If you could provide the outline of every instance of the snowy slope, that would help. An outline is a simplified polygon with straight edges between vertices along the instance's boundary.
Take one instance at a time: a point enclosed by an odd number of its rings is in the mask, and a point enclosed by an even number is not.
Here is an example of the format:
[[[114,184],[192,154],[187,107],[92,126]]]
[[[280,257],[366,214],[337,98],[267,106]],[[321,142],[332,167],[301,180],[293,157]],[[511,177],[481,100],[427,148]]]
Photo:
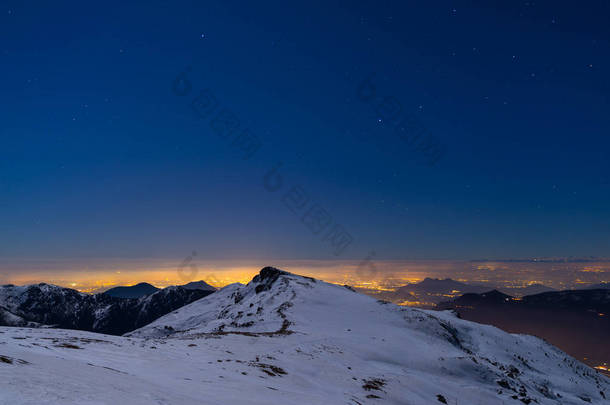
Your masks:
[[[369,404],[379,403],[402,404],[523,404],[606,404],[610,389],[610,380],[537,338],[504,333],[498,329],[461,320],[446,312],[440,313],[401,307],[377,301],[347,288],[266,268],[246,286],[235,284],[179,309],[124,337],[109,336],[77,331],[7,328],[0,328],[0,357],[0,385],[0,404],[202,404]]]

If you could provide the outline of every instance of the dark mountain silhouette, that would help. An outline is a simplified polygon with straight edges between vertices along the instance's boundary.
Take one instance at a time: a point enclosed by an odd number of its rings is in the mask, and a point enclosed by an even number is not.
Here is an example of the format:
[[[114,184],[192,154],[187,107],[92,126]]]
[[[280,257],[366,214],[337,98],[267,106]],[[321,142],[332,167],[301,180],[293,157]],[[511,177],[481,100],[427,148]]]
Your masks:
[[[143,282],[136,285],[130,286],[120,286],[112,288],[104,292],[104,294],[112,297],[123,298],[139,298],[156,292],[160,290],[160,289],[150,284]]]
[[[506,294],[518,297],[522,297],[524,296],[537,294],[547,292],[558,291],[542,284],[534,283],[536,284],[531,284],[525,287],[502,287],[497,289]]]
[[[200,281],[196,281],[190,282],[184,285],[182,285],[183,288],[188,289],[195,289],[207,291],[216,291],[216,288],[208,284],[205,281],[201,280]]]
[[[491,285],[472,284],[458,281],[448,278],[444,279],[426,278],[422,281],[417,283],[412,283],[398,288],[393,291],[373,291],[365,289],[358,289],[362,293],[399,304],[406,304],[422,307],[433,307],[441,302],[456,298],[464,294],[470,293],[479,294],[495,290],[511,296],[518,297],[557,290],[540,284],[534,284],[524,287],[495,287]]]
[[[571,290],[541,293],[520,298],[514,298],[496,291],[482,294],[465,294],[455,300],[441,303],[437,308],[441,310],[452,309],[462,318],[481,323],[493,325],[512,333],[523,333],[535,335],[546,340],[582,361],[594,367],[610,362],[610,346],[607,341],[610,334],[610,290],[603,289],[593,290]]]
[[[480,293],[490,291],[493,287],[477,285],[473,285],[453,280],[449,278],[443,279],[426,278],[422,281],[417,283],[413,283],[400,287],[393,291],[374,291],[363,289],[358,289],[358,291],[376,298],[392,302],[398,304],[406,304],[422,307],[433,307],[440,302],[456,297],[462,294],[471,292],[476,293]]]
[[[492,289],[491,287],[478,285],[473,285],[453,280],[449,278],[443,279],[425,278],[422,282],[416,283],[408,284],[397,289],[396,292],[400,294],[404,292],[415,293],[440,294],[448,294],[454,291],[458,291],[462,293],[480,293],[488,291]]]
[[[439,304],[439,309],[447,309],[447,305],[450,309],[454,306],[466,307],[478,305],[493,306],[505,305],[511,303],[514,298],[497,290],[493,290],[488,292],[480,294],[474,293],[467,293],[448,303],[443,302]]]
[[[112,297],[123,298],[140,298],[154,293],[161,290],[160,289],[146,282],[144,282],[131,286],[117,286],[102,293]],[[208,284],[204,280],[194,281],[181,286],[183,289],[191,290],[216,291],[216,288]]]

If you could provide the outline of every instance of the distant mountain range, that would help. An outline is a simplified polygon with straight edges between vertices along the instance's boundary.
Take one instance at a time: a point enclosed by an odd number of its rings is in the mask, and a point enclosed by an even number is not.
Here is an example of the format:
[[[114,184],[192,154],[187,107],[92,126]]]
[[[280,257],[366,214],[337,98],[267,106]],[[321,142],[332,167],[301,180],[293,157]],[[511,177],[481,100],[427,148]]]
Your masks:
[[[408,284],[395,290],[399,294],[404,292],[430,294],[449,294],[482,293],[496,289],[505,293],[517,296],[521,296],[534,294],[556,290],[552,288],[541,284],[533,284],[523,287],[496,287],[488,285],[474,284],[461,282],[448,278],[442,279],[427,278],[418,283]]]
[[[525,287],[501,287],[497,289],[497,290],[506,294],[511,295],[517,297],[522,297],[524,296],[549,292],[557,291],[556,289],[546,286],[542,284],[531,284]]]
[[[114,297],[121,298],[140,298],[154,293],[160,290],[160,289],[146,282],[143,282],[132,286],[118,286],[105,291],[103,294]],[[216,288],[208,284],[205,281],[201,280],[200,281],[196,281],[180,286],[186,289],[191,290],[216,291]]]
[[[484,263],[491,262],[496,263],[500,262],[509,263],[579,263],[602,262],[610,262],[610,258],[590,256],[591,257],[549,257],[533,258],[511,259],[476,259],[470,260],[470,262],[477,263]]]
[[[126,287],[122,286],[112,288],[103,292],[103,293],[112,297],[123,298],[141,298],[159,291],[160,289],[151,284],[145,283],[140,283],[138,284]],[[191,281],[190,283],[179,286],[188,290],[216,291],[216,288],[201,280],[199,281]]]
[[[457,281],[450,278],[441,279],[433,278],[426,278],[422,281],[417,283],[412,283],[399,287],[392,291],[381,291],[362,289],[358,289],[358,291],[393,303],[432,308],[442,302],[470,293],[480,294],[494,290],[496,290],[508,295],[516,297],[521,297],[543,293],[557,291],[550,287],[540,284],[535,283],[524,287],[499,287],[491,285],[487,285],[468,283]],[[610,283],[601,283],[582,287],[580,289],[610,289]]]
[[[152,294],[160,290],[160,289],[148,283],[143,282],[132,286],[118,286],[110,289],[102,293],[108,296],[120,298],[139,298],[148,295]]]
[[[68,329],[74,329],[119,335],[143,326],[172,311],[212,293],[214,291],[174,286],[160,290],[147,284],[154,289],[153,293],[137,298],[121,298],[102,293],[90,295],[72,289],[41,283],[32,285],[20,286],[8,285],[0,286],[0,326],[39,326],[44,325]],[[134,289],[126,287],[117,291],[125,296],[133,295],[137,292],[153,290],[141,284]]]
[[[200,281],[196,281],[190,282],[184,285],[182,285],[183,288],[190,289],[194,289],[208,291],[214,291],[218,290],[214,287],[208,284],[205,281],[201,280]]]
[[[421,307],[433,307],[438,303],[468,292],[483,292],[491,290],[493,288],[479,285],[473,285],[457,281],[449,278],[444,279],[426,278],[422,281],[417,283],[412,283],[399,287],[392,291],[373,291],[365,289],[357,289],[358,291],[376,298],[392,302],[398,304],[406,304]]]
[[[485,286],[480,285],[468,284],[454,280],[449,278],[443,279],[425,278],[424,280],[418,283],[407,284],[407,285],[397,288],[396,291],[399,295],[406,292],[411,293],[442,294],[448,294],[454,292],[460,292],[464,293],[469,292],[482,292],[489,291],[490,288]]]
[[[469,293],[453,300],[439,304],[437,309],[442,310],[450,309],[456,312],[461,318],[481,323],[490,324],[510,332],[531,334],[543,338],[593,367],[606,363],[610,365],[610,346],[607,341],[610,334],[610,289],[584,289],[548,292],[516,298],[496,290],[481,294]]]
[[[580,288],[582,289],[610,289],[610,283],[600,283],[591,285]]]

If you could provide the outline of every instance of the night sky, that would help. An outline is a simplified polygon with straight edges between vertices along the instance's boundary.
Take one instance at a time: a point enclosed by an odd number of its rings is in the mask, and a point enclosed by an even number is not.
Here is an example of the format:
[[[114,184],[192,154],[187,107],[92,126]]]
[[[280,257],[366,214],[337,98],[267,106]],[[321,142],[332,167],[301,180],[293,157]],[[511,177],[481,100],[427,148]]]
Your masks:
[[[0,135],[0,258],[181,258],[193,251],[203,258],[362,259],[374,251],[376,259],[423,259],[520,258],[538,256],[610,256],[610,80],[610,3],[606,1],[542,1],[520,2],[459,1],[227,2],[148,1],[136,2],[3,1],[0,7],[1,114]]]

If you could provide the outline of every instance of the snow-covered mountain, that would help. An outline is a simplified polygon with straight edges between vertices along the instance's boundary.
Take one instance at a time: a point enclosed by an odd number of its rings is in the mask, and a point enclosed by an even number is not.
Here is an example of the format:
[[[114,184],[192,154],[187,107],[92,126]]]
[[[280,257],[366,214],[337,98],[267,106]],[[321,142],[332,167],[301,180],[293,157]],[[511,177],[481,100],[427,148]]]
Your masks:
[[[180,287],[169,287],[138,299],[127,299],[114,297],[104,294],[89,295],[71,289],[43,283],[23,286],[8,285],[0,286],[0,326],[23,326],[50,325],[61,328],[91,331],[119,335],[147,324],[163,315],[212,293],[207,291],[188,289]]]
[[[35,322],[30,322],[19,316],[14,314],[4,307],[0,306],[0,325],[6,326],[27,327],[38,327],[42,325]]]
[[[459,319],[450,313],[429,311],[397,306],[359,294],[348,288],[265,267],[248,285],[233,284],[164,316],[154,322],[123,337],[101,335],[77,331],[12,328],[0,328],[0,403],[33,404],[228,404],[435,404],[607,404],[610,393],[610,380],[543,341],[531,336],[508,334],[496,328]]]

